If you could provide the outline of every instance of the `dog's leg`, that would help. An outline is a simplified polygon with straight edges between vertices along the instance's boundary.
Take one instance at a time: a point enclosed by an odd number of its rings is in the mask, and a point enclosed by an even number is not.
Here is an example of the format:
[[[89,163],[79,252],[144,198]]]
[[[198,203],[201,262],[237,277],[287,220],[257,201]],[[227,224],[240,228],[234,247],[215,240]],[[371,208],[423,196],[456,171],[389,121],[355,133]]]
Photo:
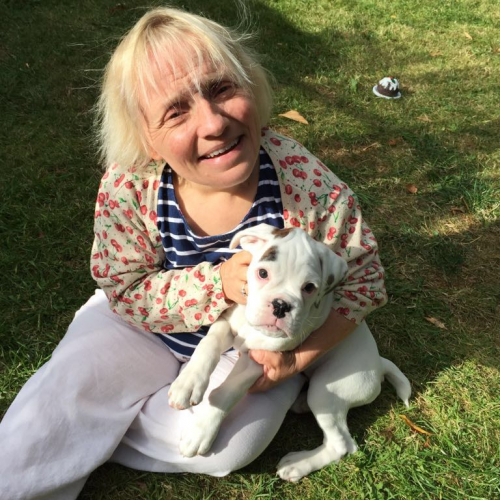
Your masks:
[[[170,406],[181,410],[200,403],[204,395],[208,385],[210,377],[220,359],[221,354],[231,347],[234,339],[228,321],[223,318],[219,318],[210,328],[207,334],[200,342],[187,365],[181,372],[171,386],[169,393],[169,402]]]
[[[303,477],[314,471],[322,468],[332,462],[340,460],[345,453],[353,453],[358,449],[349,432],[346,421],[348,409],[343,401],[339,399],[333,394],[325,394],[324,385],[321,394],[308,398],[309,405],[324,433],[323,444],[312,450],[288,453],[279,463],[277,470],[279,476],[283,479],[293,482],[299,481]],[[309,391],[314,390],[311,386]]]
[[[197,409],[194,416],[194,424],[186,430],[186,434],[182,437],[180,447],[181,454],[186,457],[191,457],[197,455],[202,455],[208,452],[219,431],[221,423],[232,408],[246,393],[253,384],[262,374],[262,367],[249,358],[247,353],[242,353],[231,372],[223,383],[209,394],[208,403],[203,402]]]
[[[323,444],[314,450],[290,453],[281,460],[278,465],[278,475],[283,479],[295,482],[308,474],[342,458],[345,454],[353,453],[357,450],[357,446],[348,429],[346,417],[350,408],[359,404],[369,402],[376,398],[380,391],[380,378],[370,372],[354,373],[336,382],[330,382],[331,374],[334,368],[327,362],[316,371],[311,379],[308,394],[308,404],[324,434]],[[358,399],[358,392],[362,392],[362,400]],[[362,391],[355,389],[363,386]]]

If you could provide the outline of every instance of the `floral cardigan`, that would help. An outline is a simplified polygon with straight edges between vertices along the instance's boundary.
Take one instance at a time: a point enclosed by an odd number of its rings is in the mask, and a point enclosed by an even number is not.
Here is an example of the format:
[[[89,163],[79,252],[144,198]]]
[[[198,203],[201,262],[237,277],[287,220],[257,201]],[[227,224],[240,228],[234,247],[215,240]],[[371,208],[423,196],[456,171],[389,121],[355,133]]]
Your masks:
[[[223,294],[220,273],[220,266],[205,262],[195,267],[166,271],[163,266],[165,257],[156,220],[159,182],[165,163],[152,162],[147,167],[123,169],[115,163],[104,175],[100,184],[95,213],[94,239],[91,261],[92,276],[107,295],[112,310],[131,324],[154,333],[196,332],[200,327],[212,324],[224,310],[230,307]],[[350,320],[359,324],[369,312],[385,303],[384,271],[379,260],[377,243],[371,231],[363,221],[359,204],[354,193],[321,162],[297,142],[267,129],[262,130],[261,144],[272,159],[280,185],[286,227],[302,228],[317,240],[325,243],[348,263],[348,275],[334,290],[334,309]]]

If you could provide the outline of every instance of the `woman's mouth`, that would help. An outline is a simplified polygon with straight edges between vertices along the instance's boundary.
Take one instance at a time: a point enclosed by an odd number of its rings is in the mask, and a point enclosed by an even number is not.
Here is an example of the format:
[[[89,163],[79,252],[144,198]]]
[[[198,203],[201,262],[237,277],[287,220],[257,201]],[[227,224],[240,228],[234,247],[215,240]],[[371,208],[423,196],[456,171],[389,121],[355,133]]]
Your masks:
[[[201,160],[208,159],[213,159],[221,156],[231,151],[235,148],[237,147],[240,142],[241,138],[241,136],[239,136],[239,137],[226,146],[215,151],[207,155],[201,156],[200,158]]]

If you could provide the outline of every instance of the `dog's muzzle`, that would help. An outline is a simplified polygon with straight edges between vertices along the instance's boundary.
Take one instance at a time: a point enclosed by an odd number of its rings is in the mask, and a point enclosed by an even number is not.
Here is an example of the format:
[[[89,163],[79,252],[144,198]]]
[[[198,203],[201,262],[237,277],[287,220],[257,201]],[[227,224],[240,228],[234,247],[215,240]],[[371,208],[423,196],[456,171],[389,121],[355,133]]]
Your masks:
[[[280,319],[285,317],[286,313],[291,311],[292,307],[292,306],[283,300],[281,299],[274,299],[272,302],[273,310],[273,314],[276,318]]]

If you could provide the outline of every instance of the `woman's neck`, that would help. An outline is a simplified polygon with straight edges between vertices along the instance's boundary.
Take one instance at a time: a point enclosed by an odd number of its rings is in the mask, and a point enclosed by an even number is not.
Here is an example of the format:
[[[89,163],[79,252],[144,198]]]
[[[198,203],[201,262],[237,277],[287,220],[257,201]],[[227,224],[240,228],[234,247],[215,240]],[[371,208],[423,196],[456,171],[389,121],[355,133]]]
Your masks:
[[[255,199],[257,191],[259,179],[260,165],[256,165],[249,178],[240,185],[222,190],[192,183],[173,174],[173,182],[177,200],[184,216],[192,231],[199,236],[210,236],[227,233],[236,227],[249,211]]]

